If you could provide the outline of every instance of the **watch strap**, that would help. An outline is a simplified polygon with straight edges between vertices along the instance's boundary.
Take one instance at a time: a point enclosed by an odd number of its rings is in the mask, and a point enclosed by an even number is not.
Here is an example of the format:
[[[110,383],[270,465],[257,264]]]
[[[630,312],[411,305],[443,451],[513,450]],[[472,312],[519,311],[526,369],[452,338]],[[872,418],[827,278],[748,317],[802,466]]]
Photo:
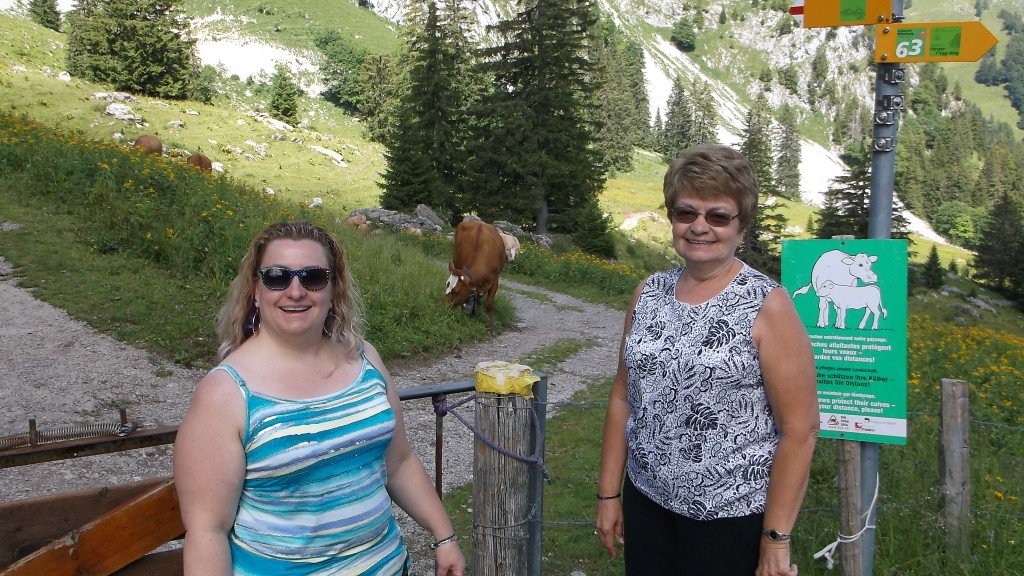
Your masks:
[[[781,532],[775,529],[763,529],[762,534],[768,538],[773,541],[786,541],[791,539],[791,534]]]

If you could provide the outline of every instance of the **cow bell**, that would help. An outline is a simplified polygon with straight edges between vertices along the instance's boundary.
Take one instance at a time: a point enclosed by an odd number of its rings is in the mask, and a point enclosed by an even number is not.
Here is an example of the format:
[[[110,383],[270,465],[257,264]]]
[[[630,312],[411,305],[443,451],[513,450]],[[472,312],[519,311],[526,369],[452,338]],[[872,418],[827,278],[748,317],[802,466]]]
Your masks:
[[[462,305],[462,310],[464,315],[469,316],[474,314],[478,296],[477,292],[473,291],[469,295],[465,302]]]

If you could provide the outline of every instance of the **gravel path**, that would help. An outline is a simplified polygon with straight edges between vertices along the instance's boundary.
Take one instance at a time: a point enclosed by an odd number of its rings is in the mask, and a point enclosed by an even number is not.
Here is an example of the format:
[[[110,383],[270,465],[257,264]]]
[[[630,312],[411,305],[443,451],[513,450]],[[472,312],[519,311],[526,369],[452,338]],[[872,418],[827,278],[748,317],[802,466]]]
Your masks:
[[[0,256],[0,424],[0,437],[27,431],[29,417],[34,417],[39,428],[118,422],[118,408],[127,408],[128,418],[144,427],[180,423],[195,385],[204,372],[183,369],[99,333],[62,311],[38,300],[17,285],[9,264]],[[443,357],[396,362],[389,366],[399,389],[472,379],[477,362],[491,360],[517,361],[562,339],[586,340],[590,346],[546,371],[549,377],[549,403],[563,402],[590,383],[610,377],[614,372],[623,313],[543,289],[502,280],[502,290],[516,308],[516,326],[498,337],[470,345]],[[135,481],[144,478],[171,474],[171,445],[120,453],[0,470],[0,502],[37,497],[54,493]],[[443,485],[446,491],[472,481],[473,435],[452,417],[445,420]],[[431,477],[434,470],[434,417],[429,400],[405,401],[404,418],[411,441]],[[426,547],[430,537],[399,511],[398,516],[417,562],[417,573],[429,573],[432,555]],[[462,414],[472,418],[472,405],[466,405]],[[470,555],[469,542],[462,542],[463,554]]]

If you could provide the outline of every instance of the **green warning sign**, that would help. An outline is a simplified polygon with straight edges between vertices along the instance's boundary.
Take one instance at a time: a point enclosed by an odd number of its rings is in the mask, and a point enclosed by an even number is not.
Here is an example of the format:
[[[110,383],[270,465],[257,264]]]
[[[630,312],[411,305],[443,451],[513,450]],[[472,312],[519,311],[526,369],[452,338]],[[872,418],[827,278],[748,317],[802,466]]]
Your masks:
[[[782,284],[790,293],[798,313],[808,331],[816,359],[821,437],[898,444],[906,444],[907,351],[907,244],[905,240],[788,240],[783,242],[783,265]]]

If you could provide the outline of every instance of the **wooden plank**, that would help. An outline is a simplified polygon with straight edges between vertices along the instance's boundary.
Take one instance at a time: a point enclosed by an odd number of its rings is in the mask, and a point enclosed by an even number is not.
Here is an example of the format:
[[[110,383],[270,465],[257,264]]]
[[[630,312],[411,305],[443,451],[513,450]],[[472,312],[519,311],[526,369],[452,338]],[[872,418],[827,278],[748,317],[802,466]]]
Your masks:
[[[115,572],[113,576],[182,576],[184,571],[183,564],[183,549],[176,549],[148,554],[142,558]]]
[[[0,525],[0,567],[7,566],[100,516],[168,481],[171,477],[154,477],[137,482],[63,493],[43,497],[0,503],[0,517],[3,521]]]
[[[42,574],[49,576],[107,576],[126,566],[167,542],[184,534],[174,482],[166,481],[153,490],[123,505],[24,558],[0,572],[0,576],[34,576]]]

